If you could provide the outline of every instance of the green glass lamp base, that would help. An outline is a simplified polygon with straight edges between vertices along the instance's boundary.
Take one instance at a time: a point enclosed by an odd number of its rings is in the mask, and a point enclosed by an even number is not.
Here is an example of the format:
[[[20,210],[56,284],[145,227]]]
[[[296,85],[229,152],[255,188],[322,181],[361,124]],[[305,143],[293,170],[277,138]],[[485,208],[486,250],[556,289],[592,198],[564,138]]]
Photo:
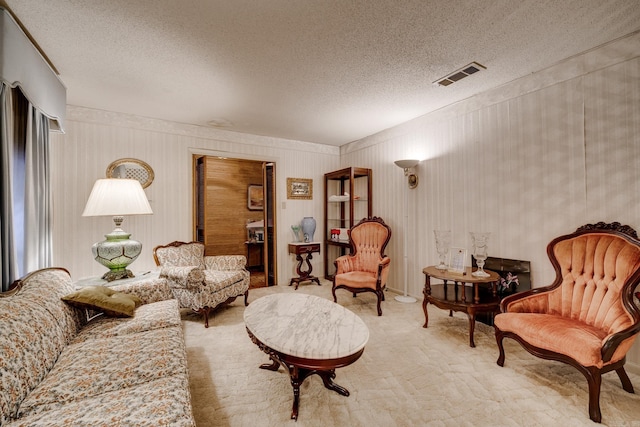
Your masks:
[[[109,234],[105,235],[106,240],[95,243],[92,247],[92,252],[95,260],[110,270],[101,277],[108,281],[134,277],[134,274],[126,268],[141,254],[142,244],[139,242],[129,238],[131,236],[118,227]]]

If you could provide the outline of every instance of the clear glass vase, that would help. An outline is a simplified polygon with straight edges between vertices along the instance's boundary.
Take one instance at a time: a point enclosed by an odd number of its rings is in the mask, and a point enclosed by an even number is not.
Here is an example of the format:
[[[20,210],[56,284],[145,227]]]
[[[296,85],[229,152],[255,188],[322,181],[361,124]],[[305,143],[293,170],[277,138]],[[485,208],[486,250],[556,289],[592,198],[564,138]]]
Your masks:
[[[443,271],[448,269],[447,258],[451,242],[451,230],[434,230],[435,239],[436,243],[436,248],[439,258],[439,264],[437,267],[438,269]]]
[[[483,270],[483,266],[488,255],[488,242],[490,234],[489,232],[470,232],[472,240],[473,251],[473,255],[476,260],[477,266],[478,266],[477,270],[472,273],[472,276],[479,277],[489,277],[490,275]]]

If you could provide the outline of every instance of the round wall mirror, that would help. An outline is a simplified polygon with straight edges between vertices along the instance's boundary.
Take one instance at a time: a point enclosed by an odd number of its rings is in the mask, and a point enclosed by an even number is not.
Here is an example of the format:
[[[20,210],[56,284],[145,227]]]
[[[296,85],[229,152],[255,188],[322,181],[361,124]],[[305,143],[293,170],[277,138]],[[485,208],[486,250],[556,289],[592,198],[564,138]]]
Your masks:
[[[131,158],[122,158],[124,159],[119,159],[111,163],[106,170],[106,174],[107,178],[118,178],[135,179],[139,181],[144,189],[147,187],[154,181],[154,173],[151,167],[143,161]]]

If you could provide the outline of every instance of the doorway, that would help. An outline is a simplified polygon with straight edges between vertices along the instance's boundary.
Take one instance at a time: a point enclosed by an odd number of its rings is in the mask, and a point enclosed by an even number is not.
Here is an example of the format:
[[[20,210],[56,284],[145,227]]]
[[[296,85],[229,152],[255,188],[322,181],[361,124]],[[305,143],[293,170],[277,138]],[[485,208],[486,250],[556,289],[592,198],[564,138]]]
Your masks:
[[[205,244],[205,255],[236,255],[241,254],[247,256],[247,269],[251,272],[251,287],[270,286],[277,285],[275,194],[275,163],[253,160],[224,158],[215,156],[194,155],[194,239]]]

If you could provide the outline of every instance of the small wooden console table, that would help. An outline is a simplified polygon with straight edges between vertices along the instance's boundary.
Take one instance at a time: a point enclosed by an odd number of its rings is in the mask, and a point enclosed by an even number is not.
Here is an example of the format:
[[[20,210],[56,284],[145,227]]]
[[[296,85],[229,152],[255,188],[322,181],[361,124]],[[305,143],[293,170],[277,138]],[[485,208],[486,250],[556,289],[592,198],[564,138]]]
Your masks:
[[[310,281],[315,282],[320,286],[319,278],[311,275],[312,270],[312,266],[310,262],[312,258],[312,253],[320,253],[320,242],[312,242],[306,243],[302,242],[298,243],[289,243],[288,247],[290,254],[295,254],[298,264],[296,268],[296,272],[299,277],[295,277],[290,280],[289,287],[294,283],[296,284],[295,289],[297,290],[300,282]],[[306,261],[307,268],[306,272],[302,270],[303,261]]]
[[[500,276],[496,273],[485,269],[490,277],[476,277],[472,275],[472,267],[467,267],[464,273],[455,273],[444,270],[440,270],[434,266],[424,267],[425,281],[423,307],[425,318],[424,328],[428,327],[428,319],[427,304],[430,303],[441,309],[448,309],[451,317],[453,311],[465,312],[469,319],[470,347],[475,347],[474,339],[475,319],[476,313],[484,312],[493,313],[499,312],[499,306],[501,298],[497,295],[497,282]],[[431,285],[430,280],[432,278],[443,280],[443,284]],[[448,282],[454,282],[453,289],[448,288]],[[480,284],[490,284],[489,288],[480,286]],[[464,283],[471,283],[473,287],[467,287]]]

